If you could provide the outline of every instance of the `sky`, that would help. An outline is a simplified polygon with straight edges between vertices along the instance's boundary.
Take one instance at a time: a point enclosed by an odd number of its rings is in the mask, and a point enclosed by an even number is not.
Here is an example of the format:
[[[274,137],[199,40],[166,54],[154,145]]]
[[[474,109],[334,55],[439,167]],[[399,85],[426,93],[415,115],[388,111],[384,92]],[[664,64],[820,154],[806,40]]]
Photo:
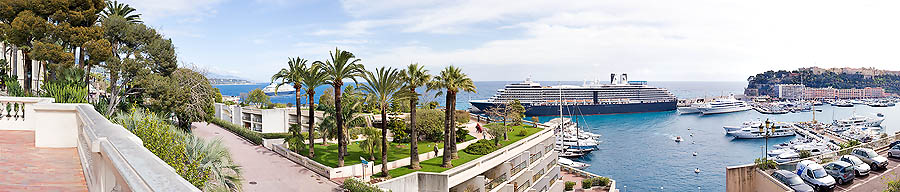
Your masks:
[[[610,73],[628,73],[631,80],[666,81],[744,81],[751,75],[769,70],[794,69],[801,67],[870,67],[900,71],[900,58],[897,53],[900,42],[900,25],[896,24],[900,14],[900,1],[840,1],[818,0],[779,1],[769,0],[743,1],[701,0],[573,0],[565,1],[515,0],[339,0],[122,0],[138,10],[146,24],[158,29],[175,43],[180,63],[199,66],[215,73],[235,76],[258,82],[267,82],[274,73],[287,66],[288,57],[299,57],[314,61],[329,59],[329,51],[339,48],[354,53],[369,70],[383,66],[398,68],[414,63],[422,64],[434,74],[449,65],[458,66],[475,81],[506,81],[523,80],[527,77],[541,81],[607,80]]]

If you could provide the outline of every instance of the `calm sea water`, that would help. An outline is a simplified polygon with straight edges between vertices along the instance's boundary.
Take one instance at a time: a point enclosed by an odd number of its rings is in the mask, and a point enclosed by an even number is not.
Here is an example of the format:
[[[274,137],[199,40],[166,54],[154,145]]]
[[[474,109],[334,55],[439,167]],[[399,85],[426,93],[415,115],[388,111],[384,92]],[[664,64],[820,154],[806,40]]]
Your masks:
[[[603,134],[600,150],[575,160],[592,164],[586,170],[604,176],[610,177],[617,181],[617,186],[624,191],[725,191],[725,167],[748,164],[763,153],[761,148],[765,143],[764,139],[737,140],[724,136],[723,125],[738,125],[744,121],[768,118],[779,121],[809,121],[814,117],[812,112],[777,115],[765,115],[752,111],[705,116],[693,115],[680,115],[676,111],[648,113],[585,116],[576,118],[581,125],[591,132]],[[688,98],[742,93],[745,82],[649,82],[650,85],[668,89],[679,98]],[[886,131],[892,133],[900,130],[900,111],[899,107],[875,108],[860,106],[849,108],[839,108],[828,106],[821,106],[822,112],[816,113],[816,120],[830,122],[834,119],[843,119],[855,114],[872,116],[876,113],[883,113],[887,119],[882,124]],[[465,109],[469,107],[468,100],[488,98],[509,82],[476,82],[477,92],[460,94],[457,109]],[[256,85],[232,85],[218,86],[224,95],[235,96],[252,89],[265,87],[266,83]],[[293,95],[272,97],[273,102],[287,103],[293,101]],[[791,137],[769,139],[769,146],[793,139]],[[579,85],[583,82],[540,82],[545,85],[568,84]],[[441,98],[426,96],[421,99],[442,102]],[[685,138],[684,142],[676,143],[672,140],[677,135]],[[702,172],[698,174],[693,173],[695,168],[700,168]],[[327,87],[323,86],[316,91],[320,94]],[[540,121],[548,121],[551,117],[542,117]],[[697,152],[698,156],[692,156],[692,152]]]

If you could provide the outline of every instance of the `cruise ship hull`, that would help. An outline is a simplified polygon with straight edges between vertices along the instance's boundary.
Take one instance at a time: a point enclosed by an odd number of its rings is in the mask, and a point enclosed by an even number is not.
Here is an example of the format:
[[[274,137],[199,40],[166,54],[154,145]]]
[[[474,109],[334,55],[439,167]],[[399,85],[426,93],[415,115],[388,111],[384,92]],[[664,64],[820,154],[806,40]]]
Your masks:
[[[670,111],[676,109],[677,101],[673,101],[669,102],[645,103],[619,104],[608,104],[586,105],[567,105],[562,107],[562,115],[596,115],[609,114],[632,113],[657,112],[662,111]],[[523,105],[526,109],[525,115],[530,116],[556,116],[560,115],[560,107],[557,105],[547,105],[533,106],[524,102]],[[482,111],[495,106],[499,104],[479,101],[471,101],[471,105]]]

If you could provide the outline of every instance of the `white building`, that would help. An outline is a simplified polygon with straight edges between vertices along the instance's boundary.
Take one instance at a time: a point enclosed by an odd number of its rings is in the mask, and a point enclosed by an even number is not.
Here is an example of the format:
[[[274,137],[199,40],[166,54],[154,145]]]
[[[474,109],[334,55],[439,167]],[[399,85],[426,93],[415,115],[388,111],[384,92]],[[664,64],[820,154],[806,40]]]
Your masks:
[[[15,75],[20,86],[24,89],[28,85],[32,91],[38,91],[43,83],[43,72],[45,72],[46,66],[43,62],[36,60],[32,60],[31,66],[26,67],[26,64],[23,53],[21,49],[17,51],[13,52],[11,45],[0,42],[0,53],[0,59],[6,60],[9,64],[10,70],[8,75]],[[0,66],[6,66],[8,63],[0,63]],[[30,79],[30,81],[26,81],[26,79]]]
[[[804,85],[800,84],[777,84],[776,86],[778,93],[778,98],[793,100],[797,100],[802,98],[803,93],[806,88]]]
[[[479,192],[515,192],[528,191],[532,192],[553,191],[563,191],[564,183],[560,175],[560,167],[557,162],[558,157],[557,152],[553,149],[555,144],[555,137],[552,129],[546,129],[501,149],[466,163],[439,173],[415,172],[375,184],[380,188],[396,191],[414,191],[437,192],[449,191],[456,192],[468,191]]]
[[[296,108],[259,109],[254,107],[242,107],[239,105],[227,105],[220,103],[214,104],[215,110],[215,117],[241,126],[257,132],[266,133],[282,133],[289,132],[291,125],[298,123]],[[302,121],[302,131],[306,132],[308,128],[307,124],[309,117],[309,112],[304,110],[300,113],[303,115]],[[321,122],[324,115],[321,111],[316,111],[317,122]]]

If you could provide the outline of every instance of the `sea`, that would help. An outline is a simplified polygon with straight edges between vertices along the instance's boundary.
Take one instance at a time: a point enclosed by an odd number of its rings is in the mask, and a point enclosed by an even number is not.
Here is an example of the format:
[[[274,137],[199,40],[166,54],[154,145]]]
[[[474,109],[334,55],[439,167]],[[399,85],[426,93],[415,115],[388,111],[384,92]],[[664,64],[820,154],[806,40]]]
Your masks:
[[[725,167],[751,164],[755,158],[762,156],[766,143],[765,139],[736,139],[726,136],[722,127],[728,125],[740,125],[743,121],[758,120],[766,120],[792,122],[813,120],[814,112],[806,112],[775,115],[767,115],[751,110],[742,112],[712,115],[680,115],[677,111],[625,114],[583,116],[573,117],[585,130],[603,135],[600,149],[580,158],[573,160],[590,164],[586,171],[614,179],[618,188],[623,191],[725,191]],[[679,98],[708,97],[735,94],[742,94],[746,82],[652,82],[648,85],[667,89]],[[824,122],[831,122],[835,119],[843,119],[855,115],[874,116],[879,112],[887,119],[882,123],[883,130],[891,134],[900,130],[900,111],[900,107],[875,108],[862,105],[851,107],[834,107],[825,105],[815,107],[823,111],[815,113],[815,119]],[[478,90],[474,93],[461,93],[456,104],[458,109],[469,109],[468,100],[485,99],[495,94],[496,90],[515,81],[486,81],[474,83]],[[220,89],[223,95],[237,96],[256,88],[263,88],[268,84],[255,84],[253,85],[224,85],[214,86]],[[271,98],[274,103],[293,103],[294,95],[280,95]],[[788,141],[794,137],[783,137],[768,139],[769,146]],[[543,85],[580,85],[584,82],[540,82]],[[442,103],[443,99],[432,94],[427,94],[420,99],[427,101],[437,101]],[[673,142],[676,136],[684,137],[684,141],[679,143]],[[328,85],[317,89],[317,98]],[[547,122],[553,117],[540,117],[540,121]],[[691,156],[695,151],[699,156]],[[694,173],[699,168],[702,172]]]

